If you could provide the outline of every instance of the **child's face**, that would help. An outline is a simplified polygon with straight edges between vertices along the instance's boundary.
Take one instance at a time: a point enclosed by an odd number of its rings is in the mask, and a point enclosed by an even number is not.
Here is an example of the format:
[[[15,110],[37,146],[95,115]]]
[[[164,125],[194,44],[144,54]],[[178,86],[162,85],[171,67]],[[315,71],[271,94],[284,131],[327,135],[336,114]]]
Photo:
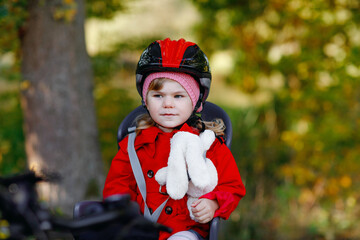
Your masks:
[[[170,132],[176,127],[184,123],[191,115],[193,111],[192,101],[184,88],[180,84],[173,80],[167,79],[163,84],[162,88],[158,90],[149,90],[147,94],[147,108],[152,118],[159,126],[159,128],[165,132]]]

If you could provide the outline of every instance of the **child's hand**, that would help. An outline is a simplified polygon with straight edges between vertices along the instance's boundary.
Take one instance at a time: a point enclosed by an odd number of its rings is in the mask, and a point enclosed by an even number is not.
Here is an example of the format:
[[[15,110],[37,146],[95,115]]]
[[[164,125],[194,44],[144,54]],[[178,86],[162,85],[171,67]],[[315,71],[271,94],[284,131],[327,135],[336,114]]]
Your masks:
[[[197,222],[202,223],[207,223],[211,221],[213,219],[215,212],[219,207],[219,205],[217,201],[204,198],[203,199],[199,199],[192,204],[191,206],[192,212]]]

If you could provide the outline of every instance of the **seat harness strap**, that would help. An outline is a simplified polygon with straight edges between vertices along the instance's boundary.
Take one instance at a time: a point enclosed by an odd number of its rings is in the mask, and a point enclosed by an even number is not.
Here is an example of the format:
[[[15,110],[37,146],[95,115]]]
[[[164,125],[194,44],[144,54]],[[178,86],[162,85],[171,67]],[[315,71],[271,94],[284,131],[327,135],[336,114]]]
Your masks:
[[[157,222],[158,219],[169,198],[168,198],[151,214],[149,209],[146,203],[146,185],[140,162],[136,153],[134,145],[136,134],[135,132],[131,132],[129,135],[128,142],[128,152],[131,165],[133,173],[135,177],[136,181],[144,202],[144,217],[153,222]],[[129,132],[134,130],[129,128]]]

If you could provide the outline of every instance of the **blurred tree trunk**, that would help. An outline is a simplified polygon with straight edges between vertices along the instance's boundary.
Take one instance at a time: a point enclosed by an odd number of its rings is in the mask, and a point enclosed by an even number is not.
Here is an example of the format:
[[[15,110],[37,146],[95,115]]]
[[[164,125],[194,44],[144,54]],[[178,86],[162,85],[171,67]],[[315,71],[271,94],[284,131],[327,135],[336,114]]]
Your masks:
[[[84,32],[84,24],[85,14],[83,0],[70,0],[66,1],[56,0],[29,0],[29,16],[21,36],[22,70],[23,79],[22,86],[22,105],[24,114],[26,141],[26,150],[29,168],[39,172],[44,171],[55,171],[62,176],[61,182],[52,184],[44,183],[39,188],[40,197],[48,202],[51,208],[57,207],[66,214],[70,214],[75,202],[93,196],[98,196],[104,177],[103,166],[98,141],[98,135],[93,96],[93,75],[90,60],[86,50]]]

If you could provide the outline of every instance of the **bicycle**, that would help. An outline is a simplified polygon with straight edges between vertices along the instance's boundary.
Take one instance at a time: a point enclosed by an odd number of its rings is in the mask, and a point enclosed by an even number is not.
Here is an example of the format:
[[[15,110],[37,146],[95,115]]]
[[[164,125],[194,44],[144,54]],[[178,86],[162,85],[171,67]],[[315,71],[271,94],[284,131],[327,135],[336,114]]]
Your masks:
[[[122,240],[129,239],[156,239],[159,231],[172,231],[167,227],[157,223],[153,223],[146,219],[140,214],[139,207],[131,202],[129,195],[116,195],[97,205],[89,208],[84,216],[78,219],[68,219],[64,217],[55,216],[47,207],[38,200],[38,195],[36,189],[36,184],[42,181],[56,181],[60,178],[55,174],[46,174],[42,176],[37,175],[32,171],[18,175],[7,177],[0,177],[0,220],[0,239],[22,240],[32,236],[39,240],[47,240],[51,239],[51,232],[69,233],[76,239],[82,239],[82,236],[89,237],[93,239],[103,239],[104,234],[108,234],[106,239]]]

